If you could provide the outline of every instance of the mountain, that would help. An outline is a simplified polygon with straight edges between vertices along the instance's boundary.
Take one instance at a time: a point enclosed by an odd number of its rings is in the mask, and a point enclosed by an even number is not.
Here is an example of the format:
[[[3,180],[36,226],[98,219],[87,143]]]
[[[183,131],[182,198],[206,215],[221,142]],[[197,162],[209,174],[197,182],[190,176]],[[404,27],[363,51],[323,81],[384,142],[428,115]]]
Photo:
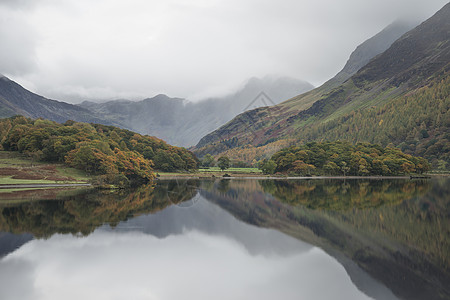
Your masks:
[[[357,142],[363,141],[398,146],[406,153],[425,156],[431,159],[435,166],[443,161],[449,162],[449,133],[450,117],[449,113],[450,29],[450,4],[447,4],[432,17],[396,40],[386,51],[376,56],[354,74],[345,80],[345,73],[337,74],[341,79],[331,80],[313,91],[300,95],[278,105],[260,108],[243,113],[222,127],[202,138],[193,150],[200,156],[209,153],[213,154],[226,153],[236,159],[244,159],[243,155],[249,157],[251,153],[259,153],[259,159],[272,154],[278,147],[267,147],[274,142],[286,141],[290,143],[301,143],[320,140],[334,140],[341,139]],[[270,149],[271,153],[257,150],[263,147]],[[344,80],[340,85],[335,83]]]
[[[162,138],[172,144],[184,146],[191,146],[196,144],[201,137],[225,124],[238,114],[246,110],[262,106],[273,105],[314,87],[308,83],[290,78],[267,77],[262,79],[252,78],[237,92],[221,98],[211,98],[195,103],[179,98],[171,98],[165,95],[160,95],[140,101],[118,100],[101,103],[97,103],[86,101],[78,105],[74,105],[46,98],[31,92],[4,76],[0,74],[0,118],[21,115],[32,118],[43,118],[62,123],[68,120],[117,126],[123,128]]]
[[[142,134],[154,135],[172,144],[182,146],[193,146],[205,135],[221,126],[243,111],[257,107],[273,105],[313,88],[311,84],[291,78],[266,77],[261,79],[252,77],[239,91],[225,97],[208,99],[195,103],[179,98],[171,98],[165,95],[161,95],[136,102],[123,100],[119,101],[111,101],[103,103],[85,102],[81,103],[80,107],[90,110],[99,117],[119,123],[121,127],[136,131]]]
[[[87,109],[63,102],[48,99],[33,93],[27,90],[15,82],[0,74],[0,117],[2,118],[17,115],[21,115],[33,118],[43,118],[62,123],[70,119],[76,121],[102,123],[109,125],[115,124],[114,122],[110,122],[96,116],[89,111]]]
[[[398,20],[389,25],[374,36],[364,42],[355,49],[351,54],[343,69],[333,78],[328,83],[342,83],[356,73],[360,69],[366,65],[371,59],[387,50],[396,40],[404,34],[418,25],[418,23],[416,22],[404,20]]]
[[[136,102],[128,100],[118,100],[101,103],[90,102],[86,101],[78,105],[88,110],[105,119],[117,122],[121,127],[136,131],[143,134],[147,134],[160,137],[167,141],[172,140],[167,138],[173,132],[171,127],[176,122],[176,118],[180,114],[179,110],[183,108],[184,99],[176,98],[171,98],[163,94]]]

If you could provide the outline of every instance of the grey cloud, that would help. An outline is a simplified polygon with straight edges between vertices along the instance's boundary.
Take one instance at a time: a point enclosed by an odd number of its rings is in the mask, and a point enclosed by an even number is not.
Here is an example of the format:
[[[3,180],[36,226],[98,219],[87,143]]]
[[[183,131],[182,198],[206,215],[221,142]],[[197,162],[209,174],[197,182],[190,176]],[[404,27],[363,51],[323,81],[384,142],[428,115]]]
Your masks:
[[[0,0],[0,7],[6,7],[12,9],[24,9],[29,10],[27,9],[32,9],[41,1],[39,0]]]
[[[133,0],[128,2],[118,0],[12,1],[0,1],[0,39],[5,42],[0,49],[0,72],[7,76],[12,75],[14,80],[33,83],[35,90],[45,96],[65,100],[85,98],[145,98],[161,93],[184,98],[196,99],[223,94],[253,76],[262,77],[268,74],[294,77],[318,85],[335,75],[344,65],[350,54],[358,45],[378,32],[398,18],[417,18],[424,20],[445,4],[447,0],[381,0],[303,1],[285,0],[282,5],[275,0],[219,1],[186,0],[156,1]]]
[[[0,52],[0,72],[13,75],[23,75],[34,71],[37,65],[36,60],[36,46],[37,38],[36,33],[29,24],[16,14],[8,11],[4,11],[0,10],[0,39],[1,43]]]

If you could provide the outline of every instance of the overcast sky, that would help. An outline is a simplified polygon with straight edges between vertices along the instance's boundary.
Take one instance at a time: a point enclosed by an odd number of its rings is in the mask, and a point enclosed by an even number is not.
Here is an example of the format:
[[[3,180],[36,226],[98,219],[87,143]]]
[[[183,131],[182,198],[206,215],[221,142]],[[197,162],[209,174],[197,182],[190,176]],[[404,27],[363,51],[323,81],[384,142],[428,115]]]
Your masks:
[[[331,78],[340,70],[355,47],[381,30],[398,18],[413,18],[425,20],[446,4],[446,0],[210,0],[0,0],[0,72],[34,92],[50,98],[77,103],[82,99],[146,98],[161,93],[174,97],[198,99],[230,92],[250,77],[270,75],[288,76],[308,81],[316,86]]]

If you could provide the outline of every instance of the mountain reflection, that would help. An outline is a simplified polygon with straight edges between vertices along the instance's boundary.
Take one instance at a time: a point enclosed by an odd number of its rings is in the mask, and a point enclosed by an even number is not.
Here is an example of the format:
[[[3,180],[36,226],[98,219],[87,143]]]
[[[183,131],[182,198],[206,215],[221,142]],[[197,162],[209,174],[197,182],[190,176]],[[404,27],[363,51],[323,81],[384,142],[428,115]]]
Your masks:
[[[337,258],[342,257],[349,259],[380,281],[384,283],[403,299],[445,299],[450,297],[448,285],[450,281],[450,234],[449,207],[450,181],[446,178],[431,180],[273,180],[233,180],[217,182],[203,182],[200,191],[201,195],[224,208],[241,220],[261,227],[274,228],[299,239],[320,247]],[[354,281],[358,282],[358,276],[347,266],[349,273]]]
[[[162,180],[153,185],[144,186],[128,191],[63,190],[37,191],[7,196],[8,200],[0,202],[0,231],[17,234],[17,238],[9,234],[0,235],[0,242],[21,245],[31,239],[29,233],[38,238],[53,239],[55,233],[68,233],[90,237],[94,235],[101,238],[107,233],[125,234],[129,232],[139,233],[139,240],[149,236],[162,240],[180,238],[190,232],[201,232],[201,242],[210,243],[206,235],[232,240],[252,256],[268,255],[289,256],[295,253],[308,253],[312,246],[317,246],[338,260],[350,276],[354,284],[368,296],[377,299],[395,299],[395,296],[407,299],[443,299],[450,298],[448,283],[450,279],[450,198],[450,180],[446,178],[427,180],[407,180],[403,179],[371,180],[312,179],[306,180]],[[290,241],[279,235],[277,231],[296,238],[297,242]],[[8,253],[15,249],[6,245],[1,249],[2,253]],[[159,243],[149,238],[149,249]],[[261,231],[261,228],[275,229],[276,231]],[[16,201],[25,195],[29,200]],[[56,240],[70,239],[57,235]],[[258,227],[244,225],[236,219]],[[371,278],[385,286],[377,286]]]
[[[80,238],[57,234],[47,239],[33,240],[0,261],[0,298],[4,300],[75,299],[231,299],[330,299],[355,300],[370,299],[354,285],[340,264],[333,258],[317,247],[304,247],[300,242],[278,232],[261,229],[243,223],[222,212],[222,216],[234,223],[242,223],[237,229],[244,229],[258,240],[265,240],[267,233],[277,237],[278,244],[264,244],[269,249],[282,247],[286,242],[292,246],[300,246],[299,251],[269,253],[262,248],[264,255],[251,253],[233,238],[239,232],[232,230],[225,235],[208,234],[201,230],[189,230],[162,238],[137,231],[130,232],[97,230],[88,236]],[[172,205],[167,210],[187,211]],[[211,202],[203,201],[206,206],[214,206]],[[157,214],[140,217],[151,219]],[[322,288],[323,282],[327,282],[327,289]],[[172,220],[164,219],[163,225]]]

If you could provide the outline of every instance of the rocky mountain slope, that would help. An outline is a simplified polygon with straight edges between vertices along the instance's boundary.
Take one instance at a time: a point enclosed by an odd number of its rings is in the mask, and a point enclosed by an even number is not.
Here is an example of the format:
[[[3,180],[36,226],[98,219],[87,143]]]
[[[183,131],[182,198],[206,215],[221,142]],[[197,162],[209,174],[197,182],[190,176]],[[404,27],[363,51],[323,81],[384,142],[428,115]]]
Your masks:
[[[128,101],[111,101],[103,103],[84,102],[79,105],[106,119],[117,122],[123,127],[145,134],[156,136],[174,145],[187,146],[195,145],[204,135],[218,128],[240,113],[250,109],[277,104],[298,94],[312,89],[313,86],[305,82],[290,78],[283,78],[267,77],[262,79],[252,78],[238,91],[225,97],[208,99],[198,102],[190,102],[180,98],[172,98],[162,95],[136,102]]]
[[[21,115],[33,118],[43,118],[59,122],[64,122],[70,119],[73,120],[83,122],[92,122],[110,125],[114,124],[114,122],[105,120],[100,117],[96,116],[87,109],[63,102],[48,99],[33,93],[29,91],[13,81],[4,76],[0,75],[0,117],[8,117],[16,115]]]
[[[422,154],[418,148],[426,148],[425,144],[429,142],[447,144],[449,139],[448,134],[449,119],[448,76],[450,69],[450,4],[447,4],[432,17],[398,39],[383,53],[375,57],[351,77],[337,85],[338,79],[329,81],[322,86],[312,91],[275,106],[261,108],[243,113],[222,127],[201,139],[194,149],[199,156],[209,153],[214,154],[223,153],[232,150],[234,155],[240,155],[236,149],[258,148],[279,140],[290,140],[296,143],[327,139],[327,140],[346,139],[355,142],[361,141],[376,142],[386,145],[392,143],[396,146],[406,142],[405,150],[413,154]],[[385,114],[403,123],[386,129],[381,138],[378,130],[385,119],[376,117],[365,119],[359,118],[359,114]],[[424,130],[412,141],[407,140],[407,133],[416,130]],[[359,130],[363,126],[373,130],[364,136]],[[448,147],[442,146],[438,152],[445,156],[449,151]],[[358,118],[361,119],[350,134],[346,134]],[[331,125],[334,129],[333,136],[327,135]],[[411,110],[419,114],[412,119]],[[431,93],[428,101],[424,100],[427,93]],[[402,133],[390,133],[390,128]],[[426,121],[439,118],[439,122]],[[394,103],[396,106],[385,106]],[[439,159],[439,154],[434,158]]]

